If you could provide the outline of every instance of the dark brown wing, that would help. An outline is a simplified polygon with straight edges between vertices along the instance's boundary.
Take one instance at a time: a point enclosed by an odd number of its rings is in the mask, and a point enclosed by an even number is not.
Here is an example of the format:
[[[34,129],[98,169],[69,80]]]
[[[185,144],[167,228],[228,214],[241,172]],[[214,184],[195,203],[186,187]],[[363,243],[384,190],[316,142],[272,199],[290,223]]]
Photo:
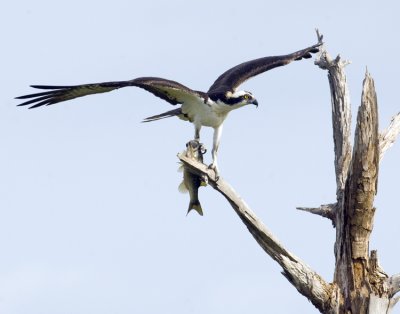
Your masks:
[[[208,94],[224,93],[228,91],[233,91],[241,84],[250,78],[257,75],[274,68],[277,67],[286,65],[295,60],[299,60],[313,57],[311,53],[315,53],[319,51],[319,47],[323,43],[319,43],[312,46],[287,55],[265,57],[242,63],[228,70],[218,77],[209,89]]]
[[[116,89],[129,86],[135,86],[146,90],[168,102],[174,105],[190,100],[194,98],[205,97],[205,94],[193,90],[177,82],[160,78],[150,77],[144,77],[126,81],[120,81],[78,85],[70,86],[60,86],[32,85],[31,87],[47,91],[16,97],[16,99],[30,99],[18,105],[21,106],[32,105],[28,108],[33,108],[55,104],[64,101],[93,94],[109,92]]]

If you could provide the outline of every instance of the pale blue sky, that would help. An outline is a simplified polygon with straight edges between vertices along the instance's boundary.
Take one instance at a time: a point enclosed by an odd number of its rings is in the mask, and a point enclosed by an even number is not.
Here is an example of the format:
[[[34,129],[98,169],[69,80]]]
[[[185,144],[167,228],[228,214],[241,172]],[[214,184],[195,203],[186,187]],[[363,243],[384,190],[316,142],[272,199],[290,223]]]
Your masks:
[[[323,32],[329,52],[353,61],[347,68],[354,118],[360,99],[361,83],[367,66],[375,81],[379,104],[381,129],[385,128],[393,115],[400,111],[398,95],[399,5],[394,1],[228,1],[81,1],[15,1],[3,3],[0,10],[1,48],[0,142],[2,146],[0,190],[0,312],[6,314],[214,313],[316,313],[315,308],[280,275],[280,267],[261,250],[226,201],[210,188],[202,188],[199,194],[205,214],[203,218],[193,213],[186,217],[188,198],[177,191],[182,175],[177,172],[177,154],[193,136],[193,127],[176,119],[149,124],[139,124],[142,118],[171,109],[170,105],[144,91],[134,88],[78,99],[50,107],[33,110],[17,107],[13,97],[31,92],[30,84],[63,85],[129,79],[141,76],[158,76],[176,80],[194,89],[207,90],[217,76],[232,66],[257,57],[294,52],[316,42],[315,26]],[[225,124],[219,158],[221,173],[285,245],[329,281],[333,278],[335,232],[329,221],[295,210],[295,206],[314,206],[335,201],[335,187],[329,89],[326,74],[307,59],[272,71],[246,82],[244,88],[253,92],[259,101],[259,108],[243,108],[231,114]],[[398,246],[400,147],[398,142],[386,155],[381,164],[375,221],[370,249],[378,249],[382,267],[390,274],[400,272]],[[201,140],[211,148],[212,132],[204,128]]]

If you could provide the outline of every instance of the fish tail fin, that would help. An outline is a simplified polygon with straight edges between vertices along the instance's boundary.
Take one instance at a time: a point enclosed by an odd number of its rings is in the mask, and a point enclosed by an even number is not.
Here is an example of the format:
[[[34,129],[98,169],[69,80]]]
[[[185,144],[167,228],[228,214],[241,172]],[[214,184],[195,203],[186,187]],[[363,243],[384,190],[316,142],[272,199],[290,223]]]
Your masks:
[[[197,199],[197,201],[191,201],[188,208],[187,215],[188,215],[191,210],[193,210],[197,211],[199,215],[203,216],[203,211],[200,203]]]

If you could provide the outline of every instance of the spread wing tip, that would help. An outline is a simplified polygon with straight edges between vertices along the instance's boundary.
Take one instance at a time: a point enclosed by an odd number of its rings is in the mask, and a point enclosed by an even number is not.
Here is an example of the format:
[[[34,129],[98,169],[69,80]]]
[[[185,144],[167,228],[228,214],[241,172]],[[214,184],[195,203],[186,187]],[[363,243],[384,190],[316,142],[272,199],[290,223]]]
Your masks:
[[[221,74],[211,86],[208,91],[209,94],[217,94],[221,92],[232,91],[236,89],[241,84],[252,77],[277,67],[286,65],[294,61],[312,58],[312,54],[316,53],[320,51],[320,47],[323,43],[321,37],[316,44],[290,54],[275,56],[269,56],[256,59],[245,62],[234,67]]]
[[[14,98],[17,99],[25,99],[44,96],[51,95],[53,94],[53,91],[47,91],[49,92],[45,92],[30,94],[24,95],[16,97]]]
[[[306,51],[303,54],[294,59],[296,61],[304,59],[308,59],[312,58],[312,54],[317,53],[320,51],[320,46],[324,43],[322,42],[318,42],[318,43],[308,48],[303,50],[304,51]]]
[[[38,89],[45,89],[45,90],[49,89],[50,90],[65,89],[73,87],[74,86],[60,86],[44,85],[30,85],[30,87]]]
[[[45,105],[49,105],[54,103],[54,98],[56,92],[58,92],[54,90],[53,91],[53,86],[50,87],[45,89],[51,89],[52,89],[51,91],[29,94],[16,97],[14,98],[19,100],[22,99],[28,99],[28,100],[22,103],[17,105],[18,106],[22,106],[33,105],[28,108],[31,109],[36,108]],[[47,87],[48,86],[36,85],[31,85],[31,87],[44,89],[44,88],[41,87]]]
[[[47,99],[42,101],[35,99],[16,105],[19,106],[25,106],[33,104],[32,106],[28,107],[28,109],[33,109],[42,106],[47,105],[45,106],[53,104],[52,100],[51,99]]]
[[[315,53],[319,52],[320,48],[324,43],[323,44],[322,38],[318,43],[310,47],[310,51],[311,53]]]
[[[304,59],[308,59],[313,57],[312,56],[311,53],[307,53],[305,54],[300,56],[294,59],[296,61]]]
[[[86,85],[74,86],[66,86],[44,85],[31,85],[29,86],[36,89],[45,90],[38,93],[34,93],[15,97],[15,99],[26,99],[28,100],[16,106],[23,106],[32,105],[28,108],[31,109],[46,105],[46,106],[54,104],[63,101],[85,95],[81,95],[77,94],[77,90]]]

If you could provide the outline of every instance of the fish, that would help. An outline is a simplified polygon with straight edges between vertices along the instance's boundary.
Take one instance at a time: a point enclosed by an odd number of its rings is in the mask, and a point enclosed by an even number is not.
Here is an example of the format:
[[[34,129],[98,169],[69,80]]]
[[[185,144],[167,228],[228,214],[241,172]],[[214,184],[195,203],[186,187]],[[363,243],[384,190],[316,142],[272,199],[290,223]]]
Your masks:
[[[203,211],[198,196],[198,190],[200,186],[207,186],[207,181],[206,177],[201,177],[194,173],[187,167],[182,164],[179,170],[183,171],[183,180],[178,188],[180,192],[185,193],[189,192],[190,198],[189,207],[188,205],[187,216],[191,210],[195,210],[199,215],[203,216]],[[203,163],[203,156],[206,152],[204,145],[197,140],[192,140],[186,144],[187,150],[186,148],[185,156],[193,160]]]

